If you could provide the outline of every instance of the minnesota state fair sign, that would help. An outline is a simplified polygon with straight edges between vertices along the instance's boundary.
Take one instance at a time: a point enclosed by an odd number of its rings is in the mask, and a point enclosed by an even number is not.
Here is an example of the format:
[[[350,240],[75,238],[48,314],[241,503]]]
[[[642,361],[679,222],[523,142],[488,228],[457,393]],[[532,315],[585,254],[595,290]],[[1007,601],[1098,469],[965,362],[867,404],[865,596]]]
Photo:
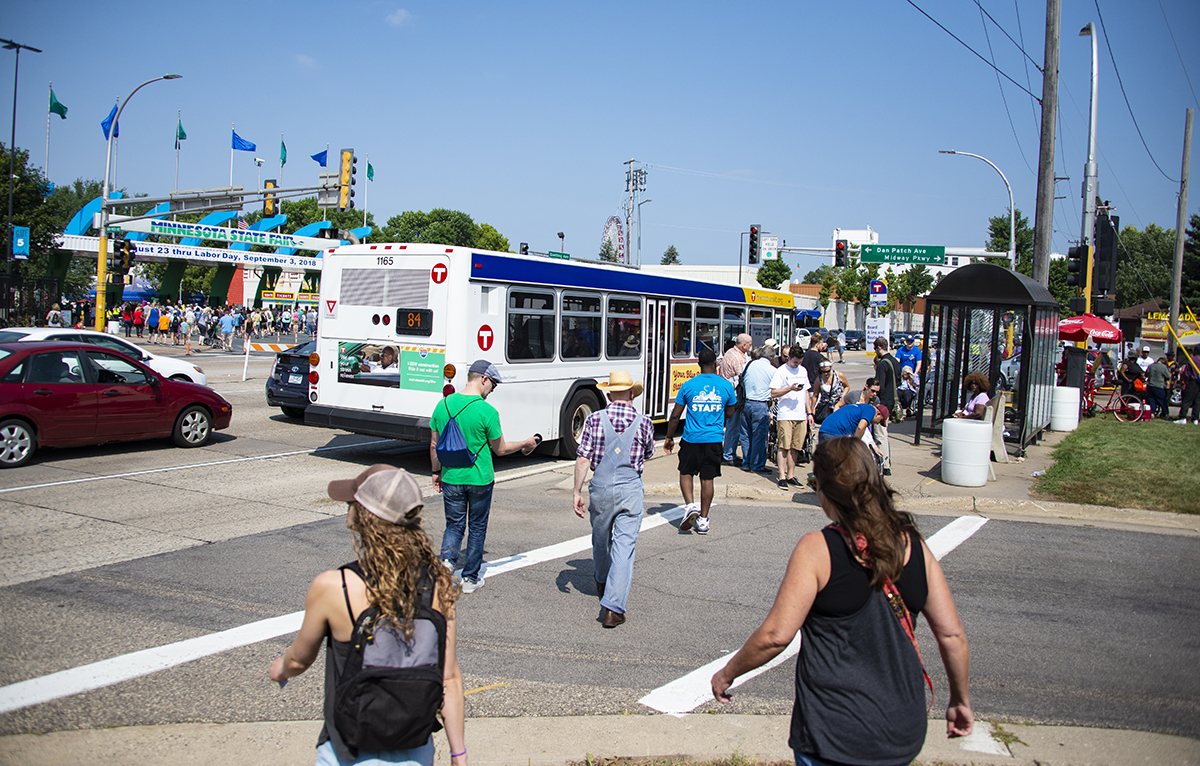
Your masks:
[[[314,249],[310,238],[272,232],[264,232],[220,226],[208,226],[163,220],[149,219],[149,234],[179,237],[190,237],[214,241],[271,247],[286,247],[308,249]],[[315,249],[323,249],[333,244],[329,240],[325,240]]]

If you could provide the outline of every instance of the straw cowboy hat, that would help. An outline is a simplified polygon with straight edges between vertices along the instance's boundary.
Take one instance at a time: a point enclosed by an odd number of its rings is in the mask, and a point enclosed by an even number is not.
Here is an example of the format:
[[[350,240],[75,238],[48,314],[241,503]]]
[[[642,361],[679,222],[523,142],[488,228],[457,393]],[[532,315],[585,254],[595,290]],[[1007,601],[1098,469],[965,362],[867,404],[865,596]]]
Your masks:
[[[624,391],[632,389],[634,398],[638,396],[645,390],[641,381],[635,382],[626,370],[617,371],[611,372],[608,382],[601,382],[597,384],[598,389],[607,393],[611,392]]]

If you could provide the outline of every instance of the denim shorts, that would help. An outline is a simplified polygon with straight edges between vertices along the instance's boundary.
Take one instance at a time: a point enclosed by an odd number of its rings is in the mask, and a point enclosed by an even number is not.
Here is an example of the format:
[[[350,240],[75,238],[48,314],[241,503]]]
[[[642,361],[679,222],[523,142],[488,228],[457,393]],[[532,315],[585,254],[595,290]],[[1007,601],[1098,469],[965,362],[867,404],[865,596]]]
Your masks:
[[[355,760],[339,760],[332,741],[327,741],[317,747],[317,755],[316,766],[432,766],[435,752],[432,735],[425,745],[412,749],[380,753],[363,753]]]

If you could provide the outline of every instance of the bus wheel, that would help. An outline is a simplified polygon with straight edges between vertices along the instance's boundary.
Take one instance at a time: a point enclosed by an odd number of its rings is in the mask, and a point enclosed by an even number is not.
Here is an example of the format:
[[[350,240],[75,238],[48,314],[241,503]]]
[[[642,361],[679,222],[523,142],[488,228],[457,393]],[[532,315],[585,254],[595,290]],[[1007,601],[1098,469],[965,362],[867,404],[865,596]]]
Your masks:
[[[563,412],[560,428],[561,442],[561,455],[569,459],[575,459],[584,424],[588,416],[599,408],[596,398],[591,391],[584,389],[576,392],[571,399]]]

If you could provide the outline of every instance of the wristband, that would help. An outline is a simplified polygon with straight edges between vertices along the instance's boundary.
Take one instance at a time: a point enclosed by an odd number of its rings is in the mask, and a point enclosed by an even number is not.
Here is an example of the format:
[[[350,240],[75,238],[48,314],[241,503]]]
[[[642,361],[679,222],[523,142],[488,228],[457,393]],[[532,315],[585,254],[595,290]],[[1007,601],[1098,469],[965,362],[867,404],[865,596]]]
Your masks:
[[[467,754],[467,751],[464,747],[464,750],[458,753],[453,753],[453,751],[450,755],[451,758],[458,757],[462,756]]]

